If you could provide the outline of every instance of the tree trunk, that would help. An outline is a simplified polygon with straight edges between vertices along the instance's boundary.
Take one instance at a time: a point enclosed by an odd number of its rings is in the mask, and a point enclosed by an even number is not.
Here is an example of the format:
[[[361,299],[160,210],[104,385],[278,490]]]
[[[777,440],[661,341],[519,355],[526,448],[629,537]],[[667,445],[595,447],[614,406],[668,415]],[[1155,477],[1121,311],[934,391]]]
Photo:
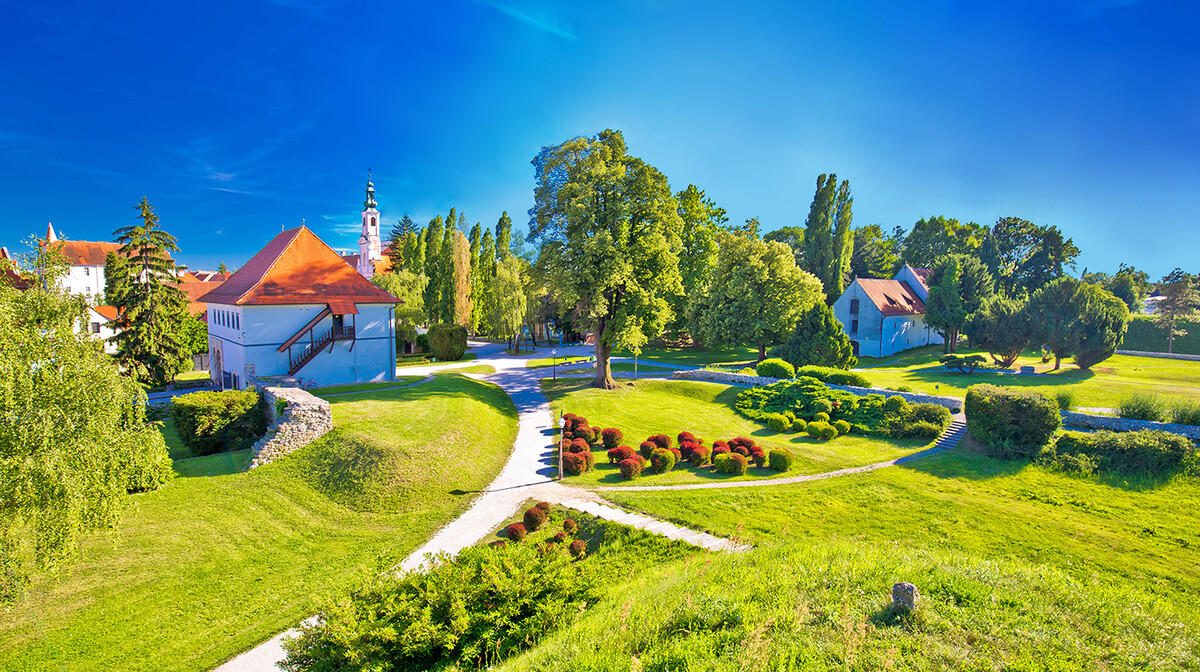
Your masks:
[[[1172,354],[1173,343],[1174,327],[1174,319],[1172,316],[1167,323],[1168,339],[1168,354]]]
[[[758,362],[763,362],[766,358],[766,344],[758,344]]]
[[[611,345],[605,344],[601,336],[603,330],[597,330],[597,334],[595,346],[596,372],[596,376],[590,386],[602,389],[616,389],[616,384],[611,374],[610,361]]]
[[[1059,370],[1061,365],[1061,358],[1056,352],[1055,357],[1055,363],[1054,370]]]

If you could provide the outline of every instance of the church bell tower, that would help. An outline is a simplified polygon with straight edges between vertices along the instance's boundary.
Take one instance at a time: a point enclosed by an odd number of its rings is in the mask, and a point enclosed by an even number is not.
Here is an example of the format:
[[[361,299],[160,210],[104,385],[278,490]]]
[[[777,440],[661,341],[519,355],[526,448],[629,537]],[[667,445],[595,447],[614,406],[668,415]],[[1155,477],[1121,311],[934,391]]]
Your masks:
[[[362,233],[359,240],[359,251],[358,270],[365,278],[371,278],[374,274],[375,267],[374,262],[382,260],[381,241],[379,231],[379,215],[375,198],[375,191],[369,172],[362,218]]]

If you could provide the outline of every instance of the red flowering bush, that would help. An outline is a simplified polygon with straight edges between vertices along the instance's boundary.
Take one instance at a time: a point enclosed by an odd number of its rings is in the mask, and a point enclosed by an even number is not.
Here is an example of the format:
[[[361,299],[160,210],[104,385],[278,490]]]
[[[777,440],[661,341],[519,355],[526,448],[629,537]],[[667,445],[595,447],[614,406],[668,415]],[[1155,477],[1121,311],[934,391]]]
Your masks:
[[[539,501],[536,505],[536,507],[544,511],[548,514],[551,509],[551,503],[544,501]]]
[[[564,453],[562,457],[563,463],[563,470],[568,475],[578,475],[584,472],[587,468],[586,455],[591,455],[590,451],[586,453],[576,453],[572,452]]]
[[[617,447],[623,438],[623,434],[619,429],[613,428],[602,429],[601,435],[603,444],[606,449],[611,449]]]
[[[635,455],[636,453],[630,446],[618,446],[607,451],[608,460],[610,464],[616,464]]]
[[[631,480],[640,476],[645,463],[643,459],[639,459],[639,455],[619,462],[619,466],[622,476],[626,479]]]
[[[660,448],[667,448],[671,446],[673,440],[668,435],[658,434],[649,437],[647,440],[655,444]]]
[[[551,543],[562,543],[566,537],[565,533],[560,531],[554,535],[551,539]]]
[[[547,512],[535,506],[525,511],[523,516],[524,526],[528,531],[536,531],[544,524],[547,518]]]
[[[700,444],[694,441],[686,440],[679,443],[678,449],[681,455],[681,458],[686,460],[690,459],[692,453]]]
[[[513,523],[506,528],[506,533],[509,539],[519,542],[523,540],[527,535],[527,528],[521,523]]]
[[[683,431],[678,434],[676,438],[678,444],[682,444],[686,442],[697,444],[701,443],[693,433],[687,431]]]
[[[569,546],[569,550],[572,556],[577,559],[582,559],[586,554],[586,542],[580,539],[574,539]]]
[[[728,452],[729,445],[727,441],[717,440],[719,441],[714,441],[713,446],[714,451],[719,447],[725,448],[724,452]]]
[[[760,448],[756,447],[750,454],[750,458],[756,467],[762,468],[767,463],[767,454]]]
[[[735,446],[741,446],[748,449],[755,445],[752,439],[744,437],[737,437],[727,442],[732,449]]]
[[[732,453],[740,455],[744,457],[749,457],[750,453],[749,447],[739,444],[737,445],[731,445],[731,451]]]
[[[575,430],[574,437],[586,440],[589,444],[597,442],[600,431],[599,429],[588,425],[582,425]]]
[[[589,443],[585,439],[579,438],[574,438],[565,447],[566,452],[575,453],[579,453],[590,452],[591,448]]]
[[[595,458],[594,454],[590,450],[583,453],[579,453],[584,459],[584,470],[589,471],[593,469],[595,462]]]
[[[670,449],[659,448],[654,451],[651,456],[651,465],[656,473],[663,473],[674,468],[677,461],[675,453]]]
[[[723,442],[714,442],[711,454],[714,463],[717,456],[723,454],[729,454],[731,451],[729,446]]]
[[[672,447],[667,449],[669,451],[675,456],[677,462],[682,461],[683,457],[681,451],[677,448]]]
[[[578,530],[578,524],[572,519],[565,519],[562,526],[564,532],[570,535],[576,534]]]
[[[641,443],[639,449],[639,453],[643,458],[648,459],[653,451],[659,448],[657,444],[649,440]]]
[[[491,547],[502,547],[506,545],[506,540],[495,540],[488,545]]]
[[[709,463],[712,450],[704,446],[698,446],[692,450],[689,459],[692,465],[698,467],[703,466]]]

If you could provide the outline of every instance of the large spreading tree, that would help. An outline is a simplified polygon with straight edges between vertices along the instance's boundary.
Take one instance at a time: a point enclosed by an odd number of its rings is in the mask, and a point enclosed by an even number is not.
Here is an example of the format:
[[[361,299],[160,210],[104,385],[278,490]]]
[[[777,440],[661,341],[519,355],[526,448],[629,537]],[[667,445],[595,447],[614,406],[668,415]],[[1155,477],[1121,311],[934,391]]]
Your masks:
[[[966,326],[969,319],[994,292],[993,278],[987,268],[974,256],[958,254],[950,254],[938,258],[933,265],[929,280],[930,288],[926,303],[926,323],[944,335],[944,353],[955,353],[959,336]]]
[[[950,254],[974,254],[981,244],[983,238],[987,232],[987,228],[974,222],[960,223],[957,219],[935,216],[917,221],[904,239],[902,257],[904,262],[916,268],[930,268],[938,257]]]
[[[1025,300],[1006,297],[1002,295],[995,295],[983,303],[979,310],[971,315],[964,331],[968,335],[971,345],[987,351],[997,365],[1003,368],[1011,367],[1030,343],[1032,330],[1026,310]]]
[[[693,306],[693,329],[708,346],[749,345],[758,348],[760,362],[765,359],[767,347],[783,342],[791,336],[800,318],[813,304],[824,300],[820,281],[813,275],[797,267],[790,248],[784,243],[764,241],[748,233],[727,233],[722,236],[718,261],[711,275],[707,290]]]
[[[1052,281],[1065,276],[1064,266],[1072,266],[1079,252],[1071,239],[1065,238],[1057,227],[1037,225],[1027,220],[1015,217],[1002,217],[985,232],[978,254],[996,278],[1002,291],[1010,296],[1019,296],[1031,294]]]
[[[184,321],[193,318],[188,314],[186,297],[177,285],[179,268],[169,254],[179,250],[175,237],[161,229],[158,217],[145,197],[135,208],[138,212],[138,223],[117,229],[114,234],[122,246],[117,252],[128,259],[128,264],[119,275],[114,274],[110,298],[118,311],[116,336],[117,358],[126,371],[145,384],[164,385],[172,381],[175,375],[180,372],[191,353],[184,329]]]
[[[851,227],[853,199],[850,194],[850,187],[847,179],[838,184],[836,174],[821,174],[817,180],[816,190],[804,228],[805,252],[803,258],[803,268],[820,280],[827,300],[831,303],[842,294],[850,268],[853,246],[854,232]]]
[[[596,375],[593,386],[608,389],[614,388],[609,362],[612,348],[641,342],[659,335],[673,316],[668,297],[682,293],[679,265],[681,223],[677,205],[666,176],[649,164],[628,154],[621,132],[608,129],[592,138],[576,138],[544,149],[532,160],[536,174],[535,204],[530,210],[530,242],[541,241],[541,262],[552,287],[558,292],[561,302],[578,316],[578,324],[595,333]],[[498,248],[505,241],[498,235]]]
[[[1174,337],[1185,335],[1187,332],[1179,327],[1179,321],[1194,317],[1200,305],[1200,293],[1197,292],[1195,279],[1177,267],[1170,273],[1163,277],[1159,285],[1159,291],[1162,297],[1157,303],[1154,316],[1155,322],[1167,331],[1167,352],[1172,353]]]
[[[1087,369],[1112,355],[1128,327],[1129,314],[1125,303],[1104,288],[1067,277],[1049,283],[1033,293],[1028,302],[1027,313],[1033,342],[1038,342],[1054,355],[1056,371],[1064,357],[1074,356],[1076,364],[1081,368]]]

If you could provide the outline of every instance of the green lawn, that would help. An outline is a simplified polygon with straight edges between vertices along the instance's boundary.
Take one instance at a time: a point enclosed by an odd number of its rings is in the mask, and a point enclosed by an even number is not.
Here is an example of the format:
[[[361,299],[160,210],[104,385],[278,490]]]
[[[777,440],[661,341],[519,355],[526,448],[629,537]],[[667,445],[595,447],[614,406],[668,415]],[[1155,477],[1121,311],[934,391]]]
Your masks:
[[[556,414],[571,412],[584,416],[594,427],[616,427],[624,433],[623,444],[636,448],[649,436],[662,433],[674,437],[681,431],[691,431],[710,445],[715,441],[744,436],[767,448],[785,447],[796,455],[793,469],[786,473],[751,467],[745,476],[733,476],[716,473],[712,467],[695,468],[686,463],[665,474],[651,474],[647,471],[636,482],[624,481],[615,465],[609,465],[604,449],[595,449],[596,469],[567,479],[567,484],[584,486],[678,484],[721,480],[751,480],[817,473],[893,459],[922,449],[928,442],[917,440],[886,440],[856,436],[841,437],[828,442],[818,442],[804,434],[776,433],[737,414],[732,405],[741,388],[713,383],[678,381],[642,381],[607,391],[588,387],[587,380],[566,379],[555,382],[543,379],[542,384]]]
[[[1074,394],[1076,406],[1115,408],[1123,397],[1136,393],[1153,393],[1164,397],[1200,400],[1200,362],[1114,355],[1089,371],[1079,369],[1065,360],[1061,370],[1040,375],[1015,375],[978,370],[970,375],[946,369],[937,362],[941,347],[922,348],[921,352],[907,353],[892,365],[861,371],[877,387],[895,388],[906,386],[917,392],[963,397],[968,386],[979,383],[1021,387],[1042,392],[1052,397],[1059,391],[1068,390]],[[1029,356],[1018,364],[1040,365],[1040,358]],[[960,354],[972,354],[977,351],[960,347]]]
[[[173,464],[173,468],[178,475],[185,478],[217,476],[222,476],[236,473],[242,471],[247,465],[250,449],[242,450],[201,457],[176,460]]]
[[[439,363],[444,363],[437,360],[432,355],[426,354],[418,354],[414,355],[400,355],[397,360],[397,367],[422,366]],[[473,352],[465,352],[461,358],[453,361],[467,361],[476,359],[479,356]]]
[[[174,380],[177,382],[185,382],[210,379],[210,372],[201,370],[192,370],[194,371],[184,372],[176,375]]]
[[[178,460],[191,458],[192,454],[190,449],[179,436],[175,428],[173,421],[169,415],[160,421],[160,429],[172,460]]]
[[[423,380],[425,376],[398,376],[394,381],[371,383],[352,384],[322,387],[311,391],[314,396],[322,397],[333,395],[401,387]]]
[[[0,618],[0,670],[208,670],[311,615],[320,596],[336,590],[383,551],[410,552],[443,524],[459,514],[504,465],[516,433],[516,409],[500,388],[449,373],[426,384],[394,390],[376,390],[332,398],[336,430],[313,444],[270,465],[245,473],[224,473],[237,455],[220,455],[177,463],[177,471],[192,477],[176,479],[160,490],[134,497],[135,505],[111,536],[97,535],[84,541],[82,560],[55,583],[37,580],[28,599]]]
[[[738,368],[746,366],[753,366],[758,359],[758,348],[744,346],[734,346],[734,347],[715,349],[696,347],[682,348],[660,347],[644,347],[639,355],[639,360],[650,360],[679,365],[702,367],[710,364]],[[613,356],[633,358],[633,352],[614,350]]]

